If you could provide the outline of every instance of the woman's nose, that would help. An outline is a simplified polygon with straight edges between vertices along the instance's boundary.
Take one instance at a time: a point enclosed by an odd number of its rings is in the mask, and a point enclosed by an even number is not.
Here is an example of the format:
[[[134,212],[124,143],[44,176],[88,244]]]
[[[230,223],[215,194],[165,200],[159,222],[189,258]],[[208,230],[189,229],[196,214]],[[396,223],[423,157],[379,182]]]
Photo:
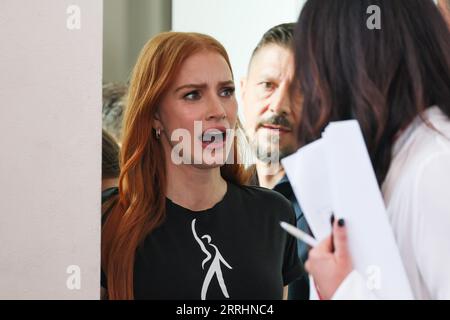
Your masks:
[[[227,117],[225,108],[222,102],[219,98],[211,98],[211,99],[208,103],[208,111],[206,119],[209,120],[215,119],[219,120],[223,119]]]

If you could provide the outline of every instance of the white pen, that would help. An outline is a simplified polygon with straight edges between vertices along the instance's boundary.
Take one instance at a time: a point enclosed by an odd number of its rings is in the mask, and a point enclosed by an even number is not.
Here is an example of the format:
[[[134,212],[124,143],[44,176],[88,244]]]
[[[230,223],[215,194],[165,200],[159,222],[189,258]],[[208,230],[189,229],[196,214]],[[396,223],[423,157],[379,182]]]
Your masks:
[[[318,243],[318,241],[306,233],[294,226],[285,222],[280,222],[280,226],[289,233],[298,239],[304,242],[310,246],[311,247],[315,247]]]

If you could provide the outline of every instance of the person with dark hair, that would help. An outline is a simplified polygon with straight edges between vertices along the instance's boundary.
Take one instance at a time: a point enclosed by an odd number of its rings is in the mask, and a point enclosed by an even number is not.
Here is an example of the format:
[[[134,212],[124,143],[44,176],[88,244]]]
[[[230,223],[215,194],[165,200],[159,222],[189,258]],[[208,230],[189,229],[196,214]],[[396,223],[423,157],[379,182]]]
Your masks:
[[[292,204],[296,212],[297,226],[305,232],[310,232],[306,220],[294,195],[293,190],[279,160],[295,151],[298,147],[297,137],[299,121],[300,104],[301,98],[298,91],[291,91],[294,75],[293,33],[294,23],[285,23],[273,27],[265,32],[252,54],[249,64],[247,75],[241,81],[242,97],[245,119],[245,129],[256,157],[256,174],[254,183],[264,187],[272,189],[284,195]],[[309,299],[309,280],[306,271],[302,276],[289,286],[289,299],[302,300]],[[300,259],[304,262],[307,257],[308,247],[302,242],[298,241],[298,252]]]
[[[299,136],[302,145],[317,139],[329,121],[356,119],[360,124],[375,172],[384,198],[389,218],[415,299],[450,299],[450,239],[448,233],[450,229],[450,205],[448,198],[450,181],[450,31],[436,5],[430,0],[308,0],[301,13],[295,31],[295,47],[296,76],[299,80],[303,99]],[[383,298],[368,289],[362,276],[353,269],[347,242],[345,221],[337,217],[333,225],[333,234],[310,251],[306,267],[314,279],[320,296],[325,299]],[[374,5],[380,9],[381,29],[369,29],[366,24],[368,7]]]
[[[101,185],[102,193],[102,203],[104,203],[111,195],[116,193],[120,171],[119,156],[120,152],[120,148],[116,141],[107,131],[103,129],[102,132],[102,187]]]

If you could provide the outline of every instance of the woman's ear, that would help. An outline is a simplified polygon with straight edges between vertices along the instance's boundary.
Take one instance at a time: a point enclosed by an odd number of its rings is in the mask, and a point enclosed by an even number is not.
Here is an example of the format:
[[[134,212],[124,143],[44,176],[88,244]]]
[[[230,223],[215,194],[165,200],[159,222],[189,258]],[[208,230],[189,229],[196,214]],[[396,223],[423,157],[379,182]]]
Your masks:
[[[162,130],[163,128],[163,127],[160,116],[158,112],[156,112],[154,116],[153,122],[152,125],[153,129],[157,130],[158,129]]]
[[[152,125],[155,135],[156,139],[159,140],[160,140],[161,136],[161,132],[165,129],[162,128],[164,128],[161,121],[159,113],[155,113]]]

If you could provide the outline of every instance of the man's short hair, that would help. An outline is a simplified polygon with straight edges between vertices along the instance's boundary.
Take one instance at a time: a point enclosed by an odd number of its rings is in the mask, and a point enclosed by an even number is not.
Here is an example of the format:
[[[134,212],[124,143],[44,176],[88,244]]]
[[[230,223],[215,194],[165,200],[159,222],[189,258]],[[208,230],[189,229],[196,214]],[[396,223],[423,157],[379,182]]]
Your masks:
[[[126,85],[111,83],[107,83],[103,85],[103,96],[102,119],[102,127],[107,131],[119,142],[121,141],[122,137],[122,126],[123,116],[125,109],[126,104],[125,100],[127,92],[127,87]]]
[[[281,46],[286,48],[293,49],[294,45],[294,29],[295,23],[284,23],[273,27],[266,32],[265,32],[263,36],[257,45],[252,54],[250,62],[258,51],[262,48],[268,45],[273,44]]]

